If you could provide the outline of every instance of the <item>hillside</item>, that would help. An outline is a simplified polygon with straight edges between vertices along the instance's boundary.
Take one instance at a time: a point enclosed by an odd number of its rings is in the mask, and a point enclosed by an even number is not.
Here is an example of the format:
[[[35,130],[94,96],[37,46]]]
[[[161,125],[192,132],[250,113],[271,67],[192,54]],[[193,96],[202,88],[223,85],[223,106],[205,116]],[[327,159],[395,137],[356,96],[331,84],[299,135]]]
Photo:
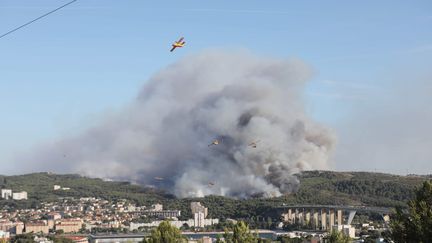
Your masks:
[[[173,196],[158,190],[137,185],[133,185],[128,182],[119,182],[105,181],[101,179],[84,177],[73,174],[60,175],[56,174],[42,172],[15,176],[0,176],[0,188],[7,188],[16,191],[27,191],[29,200],[24,201],[0,200],[0,205],[6,205],[24,207],[36,206],[39,202],[56,200],[60,197],[97,197],[109,200],[112,200],[124,198],[132,200],[139,204],[149,204],[168,199],[173,198]],[[59,185],[71,189],[66,191],[53,189],[54,185]]]
[[[309,171],[304,173],[300,176],[301,184],[300,189],[296,195],[298,202],[313,203],[362,205],[389,207],[398,206],[403,206],[413,195],[415,187],[419,185],[428,178],[417,176],[403,176],[380,173],[360,172],[341,172],[319,171]]]
[[[423,176],[401,176],[381,173],[359,172],[306,171],[298,176],[301,182],[299,191],[293,194],[271,199],[258,199],[238,200],[217,196],[210,196],[199,199],[194,199],[202,202],[212,210],[209,212],[210,216],[244,218],[249,218],[259,216],[267,215],[272,212],[274,207],[278,207],[284,203],[289,204],[310,204],[333,205],[359,205],[372,206],[391,207],[400,206],[405,207],[408,200],[413,197],[415,188],[431,177]],[[181,200],[170,200],[168,204],[186,211],[188,208],[188,202],[192,199],[183,199]]]
[[[0,200],[0,206],[7,205],[17,207],[34,207],[41,201],[49,201],[64,197],[98,197],[110,200],[122,198],[129,199],[140,205],[147,205],[157,202],[162,202],[166,208],[174,208],[182,210],[184,217],[190,217],[189,206],[190,201],[200,201],[210,208],[210,217],[223,217],[247,218],[259,215],[263,215],[271,209],[284,203],[289,204],[335,204],[381,206],[389,207],[402,206],[413,196],[413,189],[429,178],[418,176],[400,176],[388,174],[364,172],[307,171],[298,175],[301,182],[299,191],[290,195],[269,199],[256,199],[238,200],[217,196],[212,196],[196,199],[177,199],[173,196],[165,192],[124,182],[114,182],[74,175],[60,175],[48,173],[37,173],[15,176],[0,176],[0,188],[10,188],[16,191],[24,190],[28,192],[29,200],[20,202],[9,200]],[[57,184],[71,189],[67,191],[58,190],[54,191],[53,186]]]

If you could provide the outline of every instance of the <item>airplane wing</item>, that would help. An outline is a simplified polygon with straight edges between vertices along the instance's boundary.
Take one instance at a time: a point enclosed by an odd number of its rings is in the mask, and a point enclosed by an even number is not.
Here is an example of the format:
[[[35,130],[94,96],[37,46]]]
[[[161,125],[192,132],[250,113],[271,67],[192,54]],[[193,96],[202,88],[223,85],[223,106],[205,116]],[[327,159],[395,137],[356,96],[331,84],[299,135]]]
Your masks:
[[[175,51],[173,50],[177,47],[175,46],[173,46],[171,50],[170,51],[170,52]]]
[[[182,42],[184,38],[185,37],[181,37],[178,41],[178,42]]]

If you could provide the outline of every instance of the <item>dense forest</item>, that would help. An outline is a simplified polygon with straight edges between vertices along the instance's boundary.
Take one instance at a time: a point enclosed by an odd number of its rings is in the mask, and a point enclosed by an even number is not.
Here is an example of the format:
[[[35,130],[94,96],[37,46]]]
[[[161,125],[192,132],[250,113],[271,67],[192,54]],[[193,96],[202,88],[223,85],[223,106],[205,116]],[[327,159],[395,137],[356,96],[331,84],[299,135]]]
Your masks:
[[[7,188],[17,191],[27,191],[29,200],[20,201],[0,200],[0,206],[19,207],[37,207],[40,202],[57,200],[62,197],[97,197],[110,200],[123,199],[128,199],[139,205],[150,205],[157,202],[164,204],[165,208],[182,210],[182,217],[187,218],[191,217],[189,206],[191,201],[201,201],[209,210],[209,217],[228,218],[243,218],[264,217],[276,213],[274,209],[284,204],[327,204],[381,206],[385,207],[404,206],[408,200],[414,196],[414,189],[431,177],[414,175],[402,176],[380,173],[358,172],[307,171],[297,175],[300,181],[300,187],[297,192],[276,198],[266,199],[262,198],[242,199],[235,199],[219,196],[209,196],[202,198],[194,198],[178,199],[167,192],[148,187],[132,184],[128,182],[116,182],[93,178],[84,177],[77,175],[60,175],[49,173],[37,173],[15,176],[0,176],[0,188]],[[53,190],[54,185],[71,188],[69,190]]]

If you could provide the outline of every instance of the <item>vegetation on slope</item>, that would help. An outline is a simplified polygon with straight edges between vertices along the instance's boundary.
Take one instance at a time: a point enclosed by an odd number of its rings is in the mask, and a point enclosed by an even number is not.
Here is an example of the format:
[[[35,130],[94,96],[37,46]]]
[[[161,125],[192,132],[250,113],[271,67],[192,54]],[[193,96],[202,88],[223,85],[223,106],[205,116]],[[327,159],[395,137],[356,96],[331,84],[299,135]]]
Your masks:
[[[268,199],[256,198],[239,200],[218,196],[209,196],[202,198],[193,198],[177,199],[173,196],[163,191],[131,184],[127,182],[114,182],[74,175],[59,175],[48,173],[38,173],[16,176],[0,176],[0,188],[9,188],[15,191],[28,191],[29,200],[23,201],[0,200],[0,206],[8,205],[14,207],[36,207],[39,202],[56,200],[60,197],[97,197],[109,200],[114,200],[123,198],[133,201],[139,205],[150,205],[157,202],[163,203],[166,209],[180,209],[184,218],[191,218],[190,202],[199,201],[209,208],[209,216],[221,218],[243,218],[270,217],[277,213],[273,209],[284,204],[360,205],[389,207],[406,206],[406,202],[413,198],[415,188],[428,178],[417,176],[401,176],[379,173],[355,172],[306,171],[298,176],[301,182],[300,188],[298,192],[281,197]],[[71,188],[69,191],[53,190],[54,185]]]
[[[72,197],[76,198],[85,197],[96,197],[108,200],[113,200],[125,198],[133,201],[141,205],[146,205],[173,198],[173,196],[162,191],[137,185],[133,185],[128,182],[119,182],[105,181],[100,179],[84,177],[72,174],[60,175],[42,172],[16,176],[0,176],[0,188],[12,189],[14,192],[27,191],[29,200],[18,201],[8,200],[0,200],[0,205],[6,205],[18,207],[26,207],[35,206],[44,201],[51,201],[56,200],[61,197]],[[54,185],[70,188],[69,190],[54,190]]]

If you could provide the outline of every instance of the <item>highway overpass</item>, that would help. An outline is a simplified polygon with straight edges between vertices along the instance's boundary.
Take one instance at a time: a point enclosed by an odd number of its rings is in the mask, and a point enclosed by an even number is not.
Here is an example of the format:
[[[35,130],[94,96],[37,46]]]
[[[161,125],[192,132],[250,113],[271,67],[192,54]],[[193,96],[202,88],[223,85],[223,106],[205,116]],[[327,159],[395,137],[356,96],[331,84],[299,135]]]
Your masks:
[[[282,215],[283,221],[293,224],[310,225],[317,230],[329,230],[335,225],[350,225],[354,217],[357,212],[374,212],[381,215],[386,223],[389,221],[389,216],[391,212],[391,208],[379,207],[357,206],[335,205],[284,205],[277,208],[283,211]]]

